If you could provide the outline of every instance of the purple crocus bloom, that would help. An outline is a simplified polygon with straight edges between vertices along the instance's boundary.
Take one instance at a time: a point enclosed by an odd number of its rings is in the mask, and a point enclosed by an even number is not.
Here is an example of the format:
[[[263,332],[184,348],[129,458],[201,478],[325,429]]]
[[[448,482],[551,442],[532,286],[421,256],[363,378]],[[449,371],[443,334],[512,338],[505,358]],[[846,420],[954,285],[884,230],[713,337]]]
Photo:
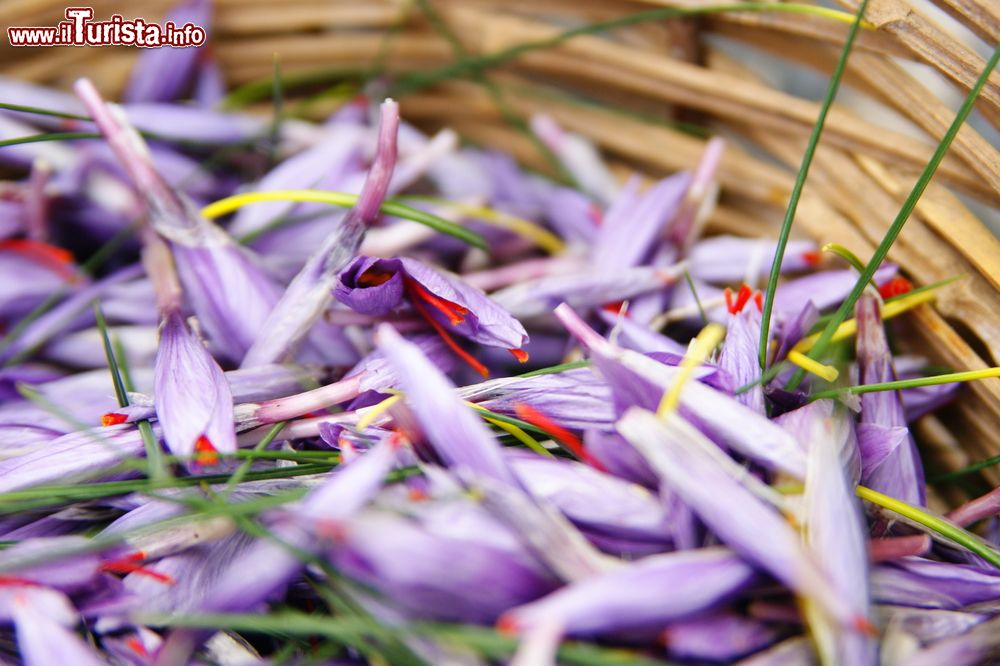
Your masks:
[[[645,489],[623,481],[582,464],[518,452],[507,455],[508,464],[517,478],[529,493],[545,500],[557,508],[580,528],[609,536],[663,543],[669,539],[670,529],[668,516],[655,496]]]
[[[707,615],[671,623],[663,633],[662,640],[666,644],[668,655],[674,659],[702,660],[714,662],[727,662],[760,650],[774,643],[780,635],[778,629],[756,620],[728,612],[717,612]]]
[[[230,388],[220,367],[178,311],[165,312],[155,370],[155,395],[157,416],[163,429],[165,443],[176,456],[186,458],[195,453],[197,463],[212,465],[217,460],[216,453],[230,454],[237,449],[233,422],[233,402]]]
[[[759,344],[761,325],[761,313],[755,303],[749,303],[752,294],[749,286],[743,284],[734,302],[728,298],[730,291],[726,290],[729,314],[726,337],[719,359],[719,368],[731,376],[737,387],[753,384],[751,388],[742,393],[735,395],[735,399],[758,414],[765,414],[764,397],[762,387],[756,382],[760,379],[761,371],[757,355]]]
[[[332,564],[342,573],[379,593],[387,604],[414,618],[482,623],[492,623],[507,609],[540,597],[556,588],[556,582],[520,545],[518,541],[502,534],[504,526],[492,521],[479,521],[479,529],[472,530],[467,522],[461,531],[442,525],[423,525],[388,513],[369,511],[341,524],[328,555]]]
[[[874,566],[871,573],[871,595],[876,602],[921,608],[932,608],[954,610],[975,604],[995,604],[1000,597],[1000,577],[993,568],[988,570],[976,566],[936,561],[917,557],[905,557]]]
[[[285,588],[289,583],[307,564],[301,553],[316,554],[322,547],[321,538],[328,537],[331,530],[338,533],[341,522],[358,512],[377,493],[397,459],[395,442],[386,442],[375,447],[355,461],[338,469],[300,501],[294,511],[271,526],[271,532],[278,540],[263,539],[252,542],[248,548],[239,548],[240,543],[233,541],[225,542],[232,560],[229,566],[219,567],[215,579],[204,582],[204,590],[190,590],[190,595],[174,597],[175,601],[183,601],[202,612],[229,612],[254,608]],[[205,636],[203,632],[192,630],[177,630],[170,635],[159,656],[166,663],[181,663]],[[246,577],[249,570],[257,573],[251,578]]]
[[[83,666],[100,666],[107,663],[91,646],[86,643],[71,629],[78,621],[78,616],[67,598],[59,592],[44,588],[29,586],[18,586],[3,590],[0,594],[0,606],[3,610],[2,614],[14,620],[20,655],[25,666],[48,666],[54,664],[71,664]]]
[[[50,441],[47,446],[18,456],[0,461],[0,492],[9,492],[47,483],[64,482],[69,478],[97,475],[123,461],[140,455],[143,450],[143,442],[139,432],[130,426],[119,425],[74,431]]]
[[[779,469],[799,479],[804,478],[806,465],[805,454],[793,437],[763,415],[752,411],[732,398],[698,381],[693,381],[686,385],[680,400],[680,413],[698,424],[710,437],[771,469]],[[634,405],[654,410],[664,393],[675,381],[680,371],[677,367],[665,365],[647,356],[615,346],[595,332],[570,308],[564,304],[555,309],[555,314],[575,337],[587,348],[596,367],[612,387],[612,392],[619,409]]]
[[[649,412],[634,407],[619,421],[618,428],[622,435],[645,456],[665,485],[677,493],[718,537],[748,560],[763,568],[802,595],[818,604],[838,622],[853,629],[870,630],[871,625],[856,599],[836,588],[829,576],[820,566],[815,556],[806,550],[792,527],[775,511],[763,503],[745,484],[749,479],[737,465],[695,429],[673,414],[661,419]]]
[[[186,295],[213,345],[223,357],[235,361],[240,360],[259,334],[270,311],[280,297],[280,288],[257,264],[253,256],[237,245],[217,226],[202,218],[189,200],[171,188],[156,171],[144,142],[124,118],[119,107],[105,103],[89,81],[81,80],[74,86],[150,209],[150,221],[158,233],[170,240],[179,275],[183,283]]]
[[[861,398],[862,407],[858,435],[862,461],[862,483],[878,491],[912,504],[923,506],[926,502],[924,473],[916,446],[908,430],[899,394],[893,391],[881,391],[863,394]],[[857,337],[858,380],[860,384],[869,384],[896,380],[891,356],[881,319],[879,299],[865,294],[857,303],[856,314],[858,330]]]
[[[660,181],[642,194],[638,194],[638,177],[633,177],[607,210],[592,247],[590,262],[598,271],[617,274],[621,270],[640,265],[648,258],[659,236],[678,208],[691,182],[690,175],[683,172]]]
[[[386,315],[406,300],[448,343],[451,331],[480,344],[507,349],[518,359],[524,361],[527,357],[521,349],[528,341],[527,333],[519,321],[485,294],[456,277],[434,269],[419,261],[410,258],[382,259],[359,257],[342,272],[334,293],[338,300],[361,313],[379,316]],[[459,355],[482,373],[484,369],[463,353]]]
[[[163,47],[143,50],[132,71],[129,82],[123,94],[124,102],[162,102],[173,101],[183,94],[189,83],[198,59],[205,53],[205,48],[180,48]],[[190,0],[175,7],[164,17],[163,21],[171,21],[180,28],[189,23],[202,27],[207,31],[210,29],[211,7],[210,0]]]
[[[278,362],[291,352],[302,338],[307,334],[329,303],[338,274],[355,254],[367,227],[377,220],[380,206],[386,195],[396,162],[397,151],[396,140],[399,122],[398,104],[392,100],[387,100],[382,104],[377,153],[357,203],[302,268],[268,316],[258,337],[242,361],[243,367]]]
[[[832,564],[825,567],[833,585],[842,596],[867,616],[870,609],[868,594],[868,561],[863,514],[854,493],[854,484],[844,462],[857,457],[855,439],[851,422],[845,413],[836,409],[832,401],[822,400],[801,408],[799,439],[809,445],[805,497],[805,526],[809,545],[821,562]],[[861,665],[878,663],[876,642],[859,631],[829,625],[822,617],[817,617],[812,627],[817,644],[828,662]]]
[[[1000,656],[1000,618],[994,618],[976,626],[964,633],[945,638],[914,654],[908,655],[906,662],[907,666],[938,666],[944,664],[951,666],[976,666],[988,663],[995,663]]]
[[[449,467],[468,468],[471,472],[512,485],[516,483],[503,457],[499,443],[479,417],[460,401],[451,382],[427,358],[416,345],[407,341],[390,326],[384,323],[377,330],[377,347],[391,363],[416,421],[436,456]]]
[[[774,254],[776,241],[721,235],[697,241],[691,248],[687,256],[692,277],[711,283],[722,285],[747,281],[753,284],[770,272],[770,260]],[[815,242],[791,240],[788,244],[781,267],[783,272],[796,272],[812,268],[818,261]]]
[[[733,597],[748,585],[756,576],[754,569],[731,551],[721,548],[710,548],[657,555],[611,570],[604,574],[577,582],[535,602],[509,611],[500,621],[501,628],[521,631],[539,623],[554,621],[560,624],[566,633],[575,636],[592,636],[636,630],[659,631],[667,622],[688,617],[713,607]]]

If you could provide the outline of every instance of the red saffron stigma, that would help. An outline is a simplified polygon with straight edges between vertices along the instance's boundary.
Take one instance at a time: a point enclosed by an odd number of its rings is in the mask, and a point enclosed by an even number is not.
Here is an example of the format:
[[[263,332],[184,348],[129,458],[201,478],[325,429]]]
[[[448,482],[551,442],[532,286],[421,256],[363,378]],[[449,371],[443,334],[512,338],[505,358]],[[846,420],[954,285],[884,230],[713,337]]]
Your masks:
[[[0,576],[0,586],[38,586],[38,584],[28,579],[21,578],[14,576]]]
[[[529,359],[529,354],[522,349],[509,349],[509,351],[519,363],[526,363]]]
[[[455,326],[465,321],[465,315],[468,314],[468,309],[458,304],[439,297],[432,293],[417,281],[410,278],[405,278],[405,283],[411,293],[411,300],[415,301],[419,299],[423,301],[445,315],[451,325]]]
[[[8,239],[0,241],[0,251],[7,250],[24,256],[46,266],[67,280],[74,280],[79,278],[73,268],[74,259],[72,253],[62,248],[44,242],[27,239]]]
[[[897,276],[883,283],[879,288],[879,292],[883,299],[887,299],[908,293],[913,290],[913,285],[910,281],[903,277]]]
[[[859,615],[854,618],[852,623],[854,629],[869,636],[876,637],[879,635],[878,629],[868,618]]]
[[[132,650],[136,654],[142,657],[146,657],[149,656],[145,647],[138,637],[132,636],[125,641],[128,648]]]
[[[625,303],[624,299],[623,301],[619,301],[605,304],[601,306],[603,310],[612,314],[620,314],[621,311]]]
[[[801,258],[810,266],[817,266],[821,261],[821,254],[817,251],[806,251],[801,254]]]
[[[515,618],[509,614],[505,614],[500,616],[495,625],[495,629],[499,634],[507,636],[514,636],[518,634],[519,630],[519,624]]]
[[[576,435],[533,407],[524,403],[514,404],[515,415],[520,419],[544,431],[569,450],[579,459],[602,471],[606,471],[603,465],[586,451],[582,442]]]
[[[752,291],[748,285],[744,283],[741,286],[734,301],[732,291],[729,287],[725,289],[724,296],[727,309],[730,314],[738,314],[745,306],[752,296]]]
[[[105,427],[121,424],[126,422],[127,416],[123,414],[115,412],[109,412],[101,416],[101,425]]]
[[[383,284],[392,278],[394,274],[389,272],[384,272],[378,271],[372,268],[367,270],[357,278],[357,284],[362,287],[371,287],[378,286]]]
[[[763,307],[763,295],[761,291],[756,291],[753,297],[753,300],[758,310],[758,312],[762,313]]]
[[[194,459],[197,464],[205,466],[212,466],[217,464],[219,460],[218,451],[211,442],[205,435],[201,435],[197,440],[194,447],[195,454]]]
[[[489,371],[485,366],[463,349],[459,345],[437,320],[428,311],[422,302],[416,299],[412,299],[412,304],[419,313],[442,339],[445,344],[462,360],[485,378],[489,378]]]
[[[105,562],[100,566],[100,570],[108,573],[123,574],[135,573],[135,574],[147,576],[161,583],[169,585],[175,584],[175,580],[170,576],[147,567],[136,561],[134,554],[125,558]]]
[[[603,221],[604,213],[598,204],[594,203],[591,203],[587,211],[588,216],[596,226],[600,226]]]

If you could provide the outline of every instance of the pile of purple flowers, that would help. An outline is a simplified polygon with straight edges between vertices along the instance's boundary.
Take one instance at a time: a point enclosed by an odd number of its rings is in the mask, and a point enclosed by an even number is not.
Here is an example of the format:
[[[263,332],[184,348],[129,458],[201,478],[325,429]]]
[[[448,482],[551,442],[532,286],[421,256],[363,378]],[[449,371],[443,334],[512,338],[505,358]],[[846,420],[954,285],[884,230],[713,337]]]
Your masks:
[[[933,298],[933,290],[913,290],[890,264],[880,269],[825,363],[806,357],[824,312],[842,303],[857,282],[854,269],[819,270],[818,247],[801,240],[785,248],[762,369],[759,359],[764,288],[775,241],[702,234],[718,192],[714,175],[725,145],[713,139],[696,168],[647,185],[637,176],[620,186],[591,146],[542,116],[531,127],[576,182],[572,187],[526,171],[502,153],[463,146],[447,129],[431,137],[401,121],[397,103],[350,102],[320,126],[290,119],[278,124],[212,109],[220,94],[216,73],[202,62],[150,52],[121,106],[106,103],[85,79],[68,94],[0,80],[0,99],[51,112],[4,111],[0,129],[7,138],[59,128],[100,132],[70,143],[25,143],[0,149],[0,161],[18,178],[4,182],[0,221],[0,364],[0,614],[4,618],[2,657],[28,664],[340,663],[459,664],[511,663],[986,664],[1000,647],[1000,561],[993,522],[978,536],[962,528],[994,517],[1000,502],[992,492],[941,518],[927,509],[925,472],[908,425],[954,396],[957,384],[865,392],[843,388],[921,376],[923,359],[892,354],[883,319]],[[174,102],[194,81],[195,103]]]

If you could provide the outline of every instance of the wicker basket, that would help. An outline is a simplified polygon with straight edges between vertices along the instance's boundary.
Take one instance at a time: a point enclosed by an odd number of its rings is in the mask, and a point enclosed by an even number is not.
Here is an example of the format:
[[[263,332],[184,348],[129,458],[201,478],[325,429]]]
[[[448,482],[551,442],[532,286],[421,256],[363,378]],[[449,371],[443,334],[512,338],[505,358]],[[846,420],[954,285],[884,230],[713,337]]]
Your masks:
[[[753,69],[730,55],[734,42],[829,75],[848,31],[846,24],[808,15],[761,12],[720,14],[639,24],[604,34],[580,36],[490,69],[483,80],[454,79],[402,97],[403,117],[428,127],[452,126],[471,141],[503,148],[535,168],[548,168],[531,142],[511,124],[511,117],[544,110],[565,126],[594,140],[621,171],[637,169],[654,177],[696,164],[706,140],[681,131],[670,121],[693,120],[730,139],[721,170],[722,198],[708,231],[775,236],[818,104],[782,91],[763,80],[766,68]],[[211,43],[231,86],[269,77],[278,53],[285,78],[319,70],[369,71],[376,59],[390,73],[446,66],[459,52],[482,54],[546,37],[572,26],[665,6],[697,6],[709,0],[432,0],[426,4],[389,0],[217,0]],[[823,242],[840,242],[861,257],[869,257],[954,114],[952,109],[900,64],[901,59],[923,63],[940,74],[945,86],[963,95],[986,63],[959,40],[907,0],[872,0],[866,18],[878,28],[861,32],[847,68],[846,86],[870,108],[891,108],[925,133],[921,138],[879,125],[841,107],[832,110],[796,219],[796,229]],[[967,371],[1000,363],[1000,242],[961,201],[974,201],[984,210],[1000,210],[1000,156],[995,146],[966,125],[889,256],[918,285],[962,274],[967,277],[943,289],[935,307],[923,306],[904,318],[902,344],[937,364]],[[1000,379],[972,382],[950,408],[921,420],[915,431],[936,466],[950,468],[1000,453]],[[121,48],[11,49],[0,49],[2,74],[63,87],[84,73],[112,97],[122,89],[137,50]],[[1000,38],[1000,7],[992,0],[932,0],[992,47]],[[49,26],[61,18],[66,2],[49,0],[6,0],[0,7],[0,24]],[[156,21],[173,0],[122,3],[100,0],[93,2],[98,18],[118,11]],[[994,72],[977,105],[985,124],[1000,129],[1000,75]],[[306,107],[317,115],[331,110],[323,102]],[[857,0],[840,0],[847,10],[857,10]]]

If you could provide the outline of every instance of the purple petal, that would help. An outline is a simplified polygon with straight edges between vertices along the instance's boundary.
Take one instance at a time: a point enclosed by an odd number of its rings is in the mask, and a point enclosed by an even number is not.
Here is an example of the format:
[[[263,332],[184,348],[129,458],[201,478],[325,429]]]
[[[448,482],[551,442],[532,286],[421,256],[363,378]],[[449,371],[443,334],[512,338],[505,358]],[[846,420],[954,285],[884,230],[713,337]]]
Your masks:
[[[473,472],[510,484],[516,483],[502,456],[500,446],[488,428],[467,406],[463,405],[455,393],[455,387],[427,358],[416,345],[405,340],[391,326],[383,324],[377,330],[377,346],[392,365],[414,416],[434,451],[446,465],[469,469]]]
[[[817,602],[839,622],[848,627],[867,625],[864,609],[835,587],[812,555],[804,547],[795,531],[780,515],[747,489],[734,474],[743,474],[735,463],[725,466],[721,464],[724,454],[713,454],[716,445],[675,416],[660,420],[652,413],[633,408],[619,422],[618,427],[623,436],[643,454],[666,485],[676,492],[717,536],[742,555],[803,595]]]
[[[580,636],[593,636],[629,630],[659,630],[667,622],[688,617],[724,602],[749,584],[756,576],[752,567],[730,551],[720,548],[714,548],[655,555],[565,587],[538,601],[512,610],[500,621],[503,626],[519,629],[550,621],[558,621],[568,634]]]
[[[222,370],[178,312],[166,312],[161,335],[160,349],[156,361],[155,394],[157,415],[163,429],[166,444],[175,455],[186,458],[197,452],[212,452],[231,453],[237,449],[233,418],[233,402],[231,392]]]
[[[873,424],[879,428],[867,430],[861,444],[872,445],[871,450],[862,449],[862,459],[878,460],[883,449],[891,448],[878,465],[862,472],[866,484],[873,489],[909,503],[923,506],[926,502],[924,472],[915,444],[908,434],[903,442],[893,442],[899,437],[895,428],[906,428],[906,422],[899,394],[893,390],[862,394],[861,424]],[[891,356],[881,319],[879,299],[865,295],[856,304],[858,381],[861,385],[891,381],[896,378]]]
[[[198,59],[204,55],[204,48],[179,48],[163,47],[143,50],[132,70],[129,82],[123,94],[124,102],[163,102],[175,100],[184,92],[191,78]],[[164,16],[164,21],[173,21],[179,28],[188,23],[204,28],[207,32],[210,28],[211,8],[209,0],[190,0],[184,4],[178,5]]]

